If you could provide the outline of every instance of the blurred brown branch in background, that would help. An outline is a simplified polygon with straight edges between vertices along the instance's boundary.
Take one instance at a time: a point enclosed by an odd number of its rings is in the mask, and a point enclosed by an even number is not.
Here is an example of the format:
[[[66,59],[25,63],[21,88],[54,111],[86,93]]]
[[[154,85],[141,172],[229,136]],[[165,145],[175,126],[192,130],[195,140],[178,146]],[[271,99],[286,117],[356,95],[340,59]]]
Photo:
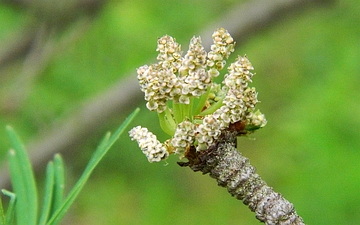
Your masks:
[[[29,21],[24,28],[9,36],[9,38],[2,43],[0,50],[0,68],[3,68],[12,62],[23,58],[28,54],[34,42],[37,38],[39,26],[47,31],[42,34],[46,35],[50,32],[55,32],[60,33],[66,30],[80,19],[87,18],[95,18],[97,14],[106,1],[104,0],[88,0],[66,1],[59,1],[53,0],[49,1],[33,0],[2,0],[0,4],[7,4],[17,9],[29,14]]]
[[[1,109],[3,112],[10,113],[19,108],[26,99],[29,94],[36,79],[46,68],[52,57],[58,52],[78,39],[85,33],[85,30],[90,26],[90,20],[83,19],[76,23],[68,36],[58,41],[55,40],[56,32],[45,24],[46,23],[39,24],[39,27],[33,29],[34,34],[32,37],[31,44],[22,50],[26,49],[22,61],[22,70],[10,86],[10,91],[4,93],[3,101],[1,105]],[[16,58],[21,56],[16,54],[16,57],[12,57],[14,53],[5,48],[5,52],[0,59],[0,64],[3,63],[5,68],[7,63],[11,64],[11,61],[17,61]],[[17,41],[15,41],[14,46],[15,46]],[[2,62],[1,59],[5,59]]]
[[[134,67],[134,73],[129,74],[126,79],[122,79],[106,91],[84,102],[74,114],[60,124],[54,125],[54,129],[41,134],[34,142],[27,144],[31,160],[36,171],[42,170],[55,153],[65,153],[74,150],[74,146],[83,143],[93,130],[97,129],[110,118],[117,116],[121,113],[128,113],[139,104],[142,98],[142,94],[139,90]],[[16,38],[12,38],[7,46],[0,50],[0,68],[24,57],[28,60],[34,60],[31,55],[37,52],[41,52],[37,65],[26,67],[24,62],[24,69],[33,70],[31,77],[33,77],[43,69],[51,57],[62,48],[55,46],[55,42],[51,40],[51,32],[59,32],[78,20],[78,16],[74,15],[73,10],[77,9],[89,18],[94,18],[105,1],[87,0],[82,0],[73,2],[71,9],[59,7],[66,16],[57,22],[55,16],[44,9],[50,5],[37,5],[39,14],[43,13],[49,17],[48,25],[55,25],[50,29],[46,29],[46,38],[41,40],[43,44],[39,49],[34,48],[37,38],[44,28],[40,28],[41,20],[30,24],[29,27],[18,33]],[[239,46],[249,38],[263,29],[272,25],[288,16],[292,16],[297,11],[301,11],[310,7],[326,5],[334,0],[276,0],[272,1],[262,0],[257,0],[238,5],[219,20],[198,33],[201,37],[210,37],[214,29],[218,27],[224,27],[231,33]],[[0,169],[0,188],[9,188],[9,178],[6,166]],[[21,8],[26,7],[40,1],[18,0],[16,1],[1,1]],[[203,38],[203,46],[210,46],[212,42],[210,38]],[[78,36],[76,27],[74,36]],[[81,29],[78,33],[85,33]],[[24,70],[24,74],[31,73]],[[64,44],[70,44],[64,40]],[[35,31],[33,27],[38,27]]]
[[[105,1],[101,0],[55,1],[39,1],[41,0],[27,1],[3,1],[6,3],[27,14],[29,19],[23,28],[21,28],[13,34],[10,34],[7,40],[4,40],[0,48],[0,76],[10,76],[10,74],[6,74],[6,68],[18,63],[22,61],[22,70],[11,85],[10,90],[5,92],[1,106],[1,110],[8,113],[14,111],[22,105],[22,103],[27,97],[31,90],[32,86],[36,79],[43,71],[47,66],[52,57],[84,35],[93,18],[95,18]],[[70,30],[67,35],[61,35]]]

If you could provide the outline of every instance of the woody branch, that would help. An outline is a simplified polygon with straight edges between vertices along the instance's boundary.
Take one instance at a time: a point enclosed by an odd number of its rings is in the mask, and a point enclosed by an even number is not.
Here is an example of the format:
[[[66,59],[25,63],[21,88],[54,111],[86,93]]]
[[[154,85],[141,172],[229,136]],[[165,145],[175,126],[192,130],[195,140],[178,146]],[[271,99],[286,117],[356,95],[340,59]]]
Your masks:
[[[255,213],[258,220],[267,224],[277,224],[282,225],[289,224],[298,225],[305,224],[300,216],[296,212],[294,206],[279,193],[275,192],[272,188],[268,186],[264,180],[256,173],[256,169],[250,163],[249,159],[243,156],[236,148],[236,138],[240,131],[232,130],[226,130],[220,137],[216,143],[204,151],[196,151],[192,149],[187,156],[188,163],[179,162],[179,166],[188,166],[195,172],[199,171],[204,174],[208,174],[217,181],[219,186],[226,187],[229,193],[249,207],[249,209]]]

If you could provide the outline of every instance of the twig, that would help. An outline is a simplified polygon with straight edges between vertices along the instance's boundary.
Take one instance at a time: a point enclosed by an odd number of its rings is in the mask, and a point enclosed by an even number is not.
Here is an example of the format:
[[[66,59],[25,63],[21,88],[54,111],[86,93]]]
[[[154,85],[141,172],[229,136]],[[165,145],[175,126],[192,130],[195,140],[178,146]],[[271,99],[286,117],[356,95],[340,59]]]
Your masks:
[[[217,180],[219,186],[226,187],[229,193],[249,207],[249,209],[255,213],[258,220],[267,224],[271,224],[286,225],[284,224],[300,225],[304,224],[302,219],[296,212],[293,205],[280,194],[275,192],[272,188],[267,185],[255,171],[256,169],[250,164],[249,159],[243,156],[235,147],[236,143],[237,131],[225,131],[215,144],[211,146],[208,150],[201,151],[197,151],[193,147],[187,155],[188,163],[179,163],[180,166],[188,166],[194,171],[200,171],[204,174],[209,173],[211,177]]]

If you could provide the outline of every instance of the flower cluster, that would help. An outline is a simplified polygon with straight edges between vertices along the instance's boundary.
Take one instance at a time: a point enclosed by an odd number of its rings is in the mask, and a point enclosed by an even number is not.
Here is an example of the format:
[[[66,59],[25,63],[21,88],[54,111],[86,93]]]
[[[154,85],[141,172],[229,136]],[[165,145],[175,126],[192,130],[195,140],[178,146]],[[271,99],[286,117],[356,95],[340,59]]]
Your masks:
[[[181,65],[182,60],[181,53],[181,45],[177,43],[175,39],[170,36],[166,35],[158,39],[158,45],[156,50],[160,52],[159,53],[157,57],[160,66],[165,69],[169,69],[173,71],[173,73],[176,73]]]
[[[191,96],[199,97],[206,92],[207,88],[211,82],[211,78],[210,74],[206,70],[206,60],[207,54],[204,48],[201,44],[201,40],[200,37],[193,37],[190,42],[189,50],[183,59],[182,64],[179,70],[180,77],[181,83],[181,95],[178,102],[185,104],[189,104]]]
[[[235,62],[230,65],[222,83],[217,85],[213,80],[225,66],[226,60],[234,50],[235,42],[226,29],[220,28],[214,32],[213,37],[214,43],[211,47],[211,51],[207,53],[201,43],[200,37],[193,37],[190,42],[189,49],[185,55],[181,56],[181,46],[171,37],[167,35],[159,39],[157,49],[159,53],[157,57],[158,64],[144,65],[137,70],[140,87],[144,94],[147,108],[152,111],[157,111],[162,129],[172,137],[162,144],[158,141],[155,135],[151,133],[145,128],[139,126],[132,129],[129,134],[132,139],[137,141],[140,147],[150,162],[157,162],[168,157],[169,154],[174,153],[184,157],[190,148],[194,147],[199,151],[203,150],[214,144],[224,130],[228,129],[230,125],[239,122],[245,125],[243,133],[249,133],[266,125],[266,120],[264,116],[259,110],[255,111],[255,107],[258,102],[256,89],[248,86],[254,74],[251,72],[254,68],[246,56],[237,58]],[[173,104],[171,109],[170,100]]]
[[[159,142],[154,134],[148,131],[148,129],[140,126],[138,126],[133,128],[129,131],[129,135],[133,138],[131,139],[137,141],[139,146],[150,162],[158,162],[163,159],[167,158],[169,154],[165,145]]]
[[[197,150],[204,150],[213,143],[216,138],[221,134],[221,132],[226,125],[227,123],[219,117],[214,116],[216,115],[211,114],[207,115],[203,118],[202,123],[197,126],[196,133],[197,146]]]
[[[187,120],[184,121],[178,124],[175,134],[171,141],[172,146],[175,148],[175,153],[177,154],[184,155],[184,154],[189,147],[193,144],[195,136],[195,125],[191,122]]]
[[[208,54],[208,65],[211,69],[212,73],[215,77],[219,75],[218,71],[223,69],[226,63],[225,59],[227,59],[234,50],[234,48],[235,44],[233,39],[230,35],[225,29],[222,28],[215,31],[212,36],[214,43],[211,47],[211,51]]]
[[[141,67],[137,70],[139,83],[141,89],[145,94],[145,99],[147,102],[146,106],[150,111],[157,110],[157,112],[163,112],[166,108],[166,102],[170,99],[180,91],[179,85],[177,81],[177,77],[170,70],[162,69],[159,65],[155,64],[147,67],[147,65]]]
[[[226,113],[230,118],[230,123],[234,123],[241,120],[245,120],[249,113],[253,111],[257,102],[257,93],[254,88],[249,88],[248,83],[253,81],[251,79],[254,74],[250,72],[253,68],[247,57],[241,57],[239,56],[235,62],[230,65],[228,69],[229,73],[225,75],[225,78],[223,82],[224,86],[228,89],[228,91],[223,103],[226,108]]]

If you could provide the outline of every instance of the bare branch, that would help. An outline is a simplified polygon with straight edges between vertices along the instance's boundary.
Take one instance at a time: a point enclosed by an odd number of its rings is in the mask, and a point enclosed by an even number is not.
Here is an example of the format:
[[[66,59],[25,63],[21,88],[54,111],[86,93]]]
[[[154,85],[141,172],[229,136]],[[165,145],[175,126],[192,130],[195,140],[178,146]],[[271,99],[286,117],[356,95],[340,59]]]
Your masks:
[[[286,200],[281,194],[277,193],[263,181],[259,175],[255,171],[257,170],[250,163],[249,159],[243,156],[235,147],[236,143],[237,132],[225,131],[215,144],[207,150],[201,151],[197,151],[193,147],[186,156],[190,161],[187,163],[178,163],[182,166],[188,166],[194,171],[200,171],[204,174],[209,173],[211,177],[217,180],[219,186],[226,187],[229,193],[249,207],[249,209],[255,213],[258,220],[267,224],[276,224],[283,225],[287,224],[298,225],[303,225],[304,223],[301,217],[296,214],[293,204]]]

